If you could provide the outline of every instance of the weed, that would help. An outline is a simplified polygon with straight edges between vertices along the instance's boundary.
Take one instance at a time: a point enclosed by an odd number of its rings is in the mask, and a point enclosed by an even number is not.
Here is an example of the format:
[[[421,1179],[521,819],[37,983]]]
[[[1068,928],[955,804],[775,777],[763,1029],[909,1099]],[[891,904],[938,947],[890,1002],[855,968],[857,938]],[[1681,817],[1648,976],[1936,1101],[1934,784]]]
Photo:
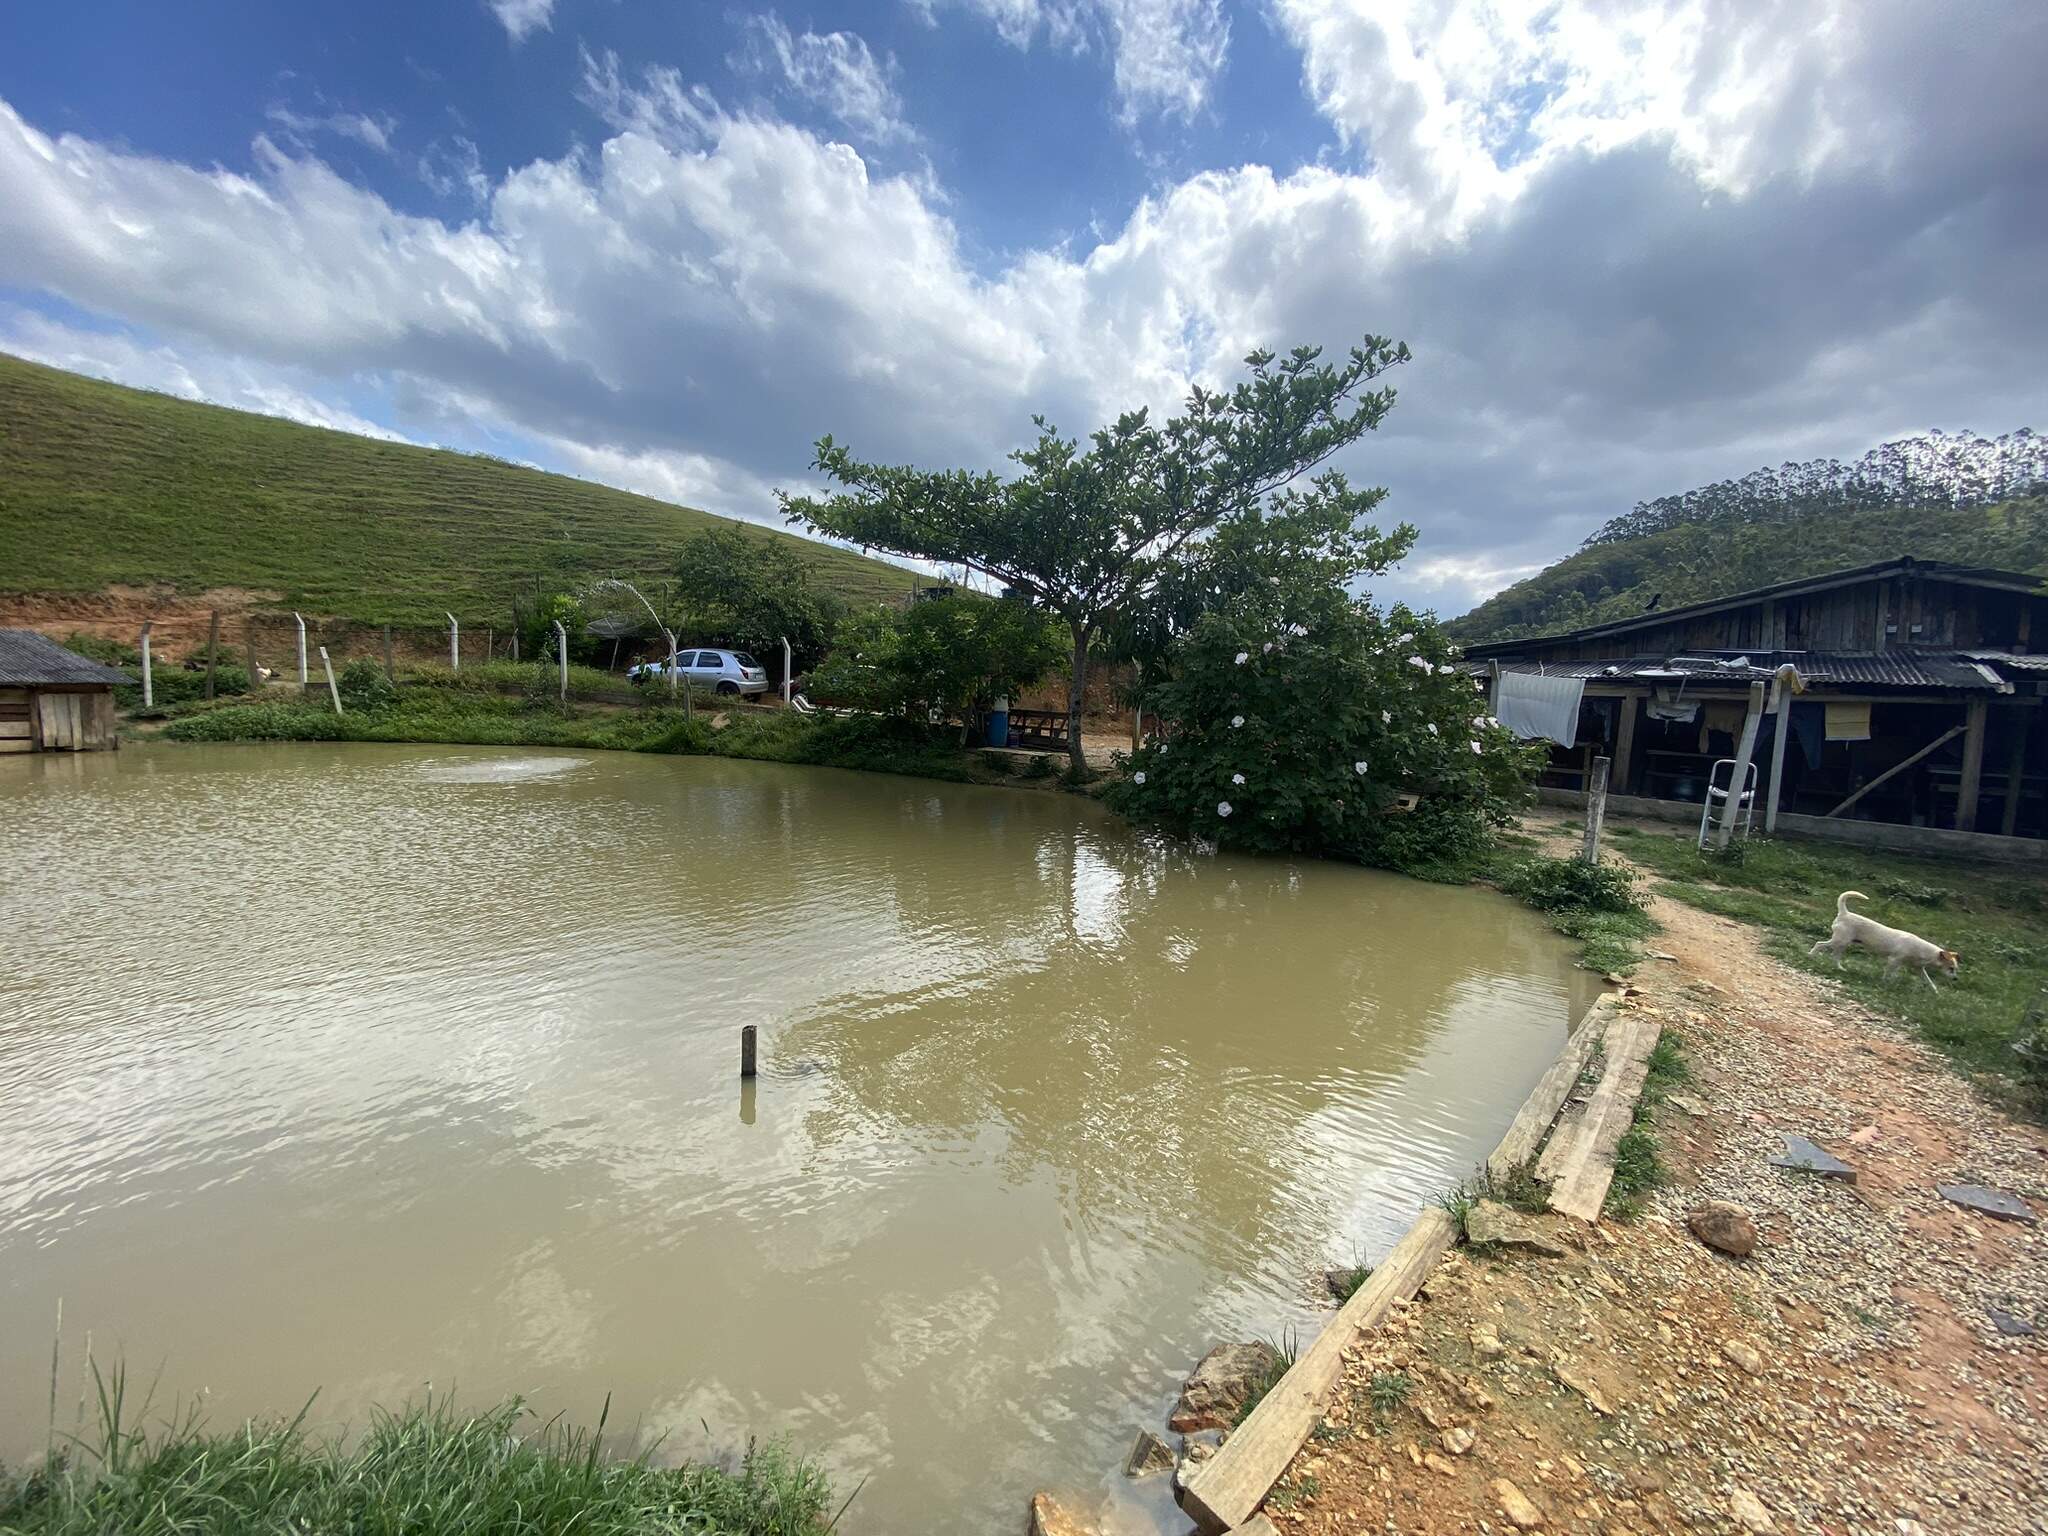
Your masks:
[[[1530,1214],[1541,1214],[1548,1209],[1549,1188],[1546,1182],[1538,1177],[1535,1171],[1535,1160],[1533,1156],[1506,1170],[1501,1178],[1495,1179],[1490,1169],[1483,1165],[1474,1172],[1473,1188],[1476,1195]]]
[[[1370,1377],[1367,1392],[1368,1401],[1376,1417],[1390,1416],[1407,1402],[1414,1389],[1414,1382],[1406,1373],[1398,1371],[1374,1371]]]
[[[1339,1304],[1349,1301],[1372,1274],[1371,1266],[1356,1264],[1340,1271],[1333,1271],[1330,1277],[1330,1289]]]
[[[1691,1080],[1691,1069],[1685,1057],[1683,1038],[1676,1030],[1663,1030],[1647,1061],[1647,1071],[1630,1126],[1616,1146],[1614,1173],[1605,1204],[1605,1213],[1625,1222],[1640,1217],[1648,1193],[1667,1181],[1668,1174],[1659,1154],[1651,1114],[1676,1086]]]
[[[1266,1341],[1275,1359],[1268,1369],[1250,1383],[1247,1395],[1237,1411],[1233,1422],[1241,1424],[1294,1364],[1298,1356],[1299,1341],[1297,1332],[1291,1326],[1276,1340]]]
[[[1465,1185],[1461,1184],[1437,1196],[1437,1204],[1452,1217],[1457,1232],[1462,1239],[1475,1200]]]

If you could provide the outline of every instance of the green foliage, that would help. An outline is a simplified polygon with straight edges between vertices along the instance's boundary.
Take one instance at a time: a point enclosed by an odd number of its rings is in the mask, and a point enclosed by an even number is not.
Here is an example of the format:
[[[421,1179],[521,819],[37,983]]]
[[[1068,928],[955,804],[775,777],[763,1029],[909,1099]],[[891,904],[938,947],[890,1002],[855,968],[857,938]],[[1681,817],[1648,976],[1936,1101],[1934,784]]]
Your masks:
[[[559,641],[553,625],[558,621],[563,625],[571,663],[591,664],[600,658],[605,644],[587,633],[586,626],[591,616],[583,599],[568,590],[516,596],[512,604],[512,629],[518,640],[521,656],[537,664],[556,657]]]
[[[1246,1397],[1236,1411],[1233,1422],[1241,1425],[1295,1363],[1299,1352],[1299,1339],[1295,1331],[1290,1327],[1276,1340],[1265,1341],[1273,1355],[1273,1362],[1249,1383]]]
[[[1541,756],[1486,719],[1473,681],[1455,670],[1449,646],[1435,623],[1397,606],[1389,616],[1327,584],[1283,585],[1231,612],[1208,614],[1175,653],[1172,675],[1153,689],[1154,706],[1171,733],[1133,754],[1129,777],[1106,792],[1108,804],[1132,817],[1239,849],[1339,857],[1420,871],[1460,864],[1484,851],[1489,826],[1505,821],[1524,800]],[[1422,796],[1412,814],[1395,813],[1394,802],[1403,791]]]
[[[432,1532],[436,1536],[677,1536],[688,1531],[733,1536],[816,1536],[824,1527],[831,1491],[822,1469],[779,1444],[749,1445],[735,1464],[656,1467],[642,1457],[619,1458],[604,1444],[602,1419],[596,1432],[537,1418],[516,1399],[479,1413],[461,1413],[446,1399],[375,1414],[354,1443],[313,1440],[300,1420],[259,1422],[216,1434],[188,1415],[152,1431],[130,1420],[119,1370],[98,1381],[96,1430],[69,1460],[61,1455],[24,1476],[0,1475],[0,1530],[25,1536],[271,1532]]]
[[[345,664],[337,680],[337,687],[346,709],[368,710],[386,708],[397,700],[397,689],[387,677],[381,665],[365,659],[356,659]]]
[[[374,622],[442,624],[444,608],[467,616],[502,615],[543,571],[552,590],[578,590],[599,575],[664,575],[690,532],[726,524],[706,513],[485,457],[379,441],[138,391],[0,356],[0,479],[7,510],[0,518],[0,572],[10,590],[82,592],[120,583],[195,591],[222,585],[285,595],[289,607]],[[823,591],[865,600],[900,594],[910,578],[901,568],[774,530],[750,528],[744,534],[757,548],[795,551]]]
[[[815,467],[841,489],[830,497],[780,496],[789,519],[853,543],[976,570],[1044,607],[1068,627],[1075,715],[1069,757],[1082,765],[1077,707],[1091,643],[1157,598],[1203,536],[1273,516],[1318,528],[1333,546],[1380,544],[1371,529],[1354,530],[1385,492],[1352,489],[1341,474],[1327,470],[1302,491],[1291,482],[1378,426],[1393,403],[1393,390],[1365,387],[1410,356],[1405,346],[1370,335],[1339,364],[1323,364],[1319,348],[1298,348],[1278,364],[1270,351],[1248,356],[1249,378],[1228,392],[1193,391],[1182,414],[1156,426],[1141,409],[1094,433],[1086,450],[1039,417],[1037,443],[1011,455],[1019,471],[1012,477],[864,463],[828,436],[817,443]]]
[[[2017,1107],[2048,1117],[2048,1093],[2035,1096],[2028,1058],[2013,1049],[2048,984],[2048,888],[2032,870],[1811,841],[1754,841],[1739,868],[1703,861],[1687,834],[1636,829],[1623,834],[1629,859],[1660,877],[1660,894],[1764,930],[1766,951],[1785,963],[1828,979],[1866,1008],[1906,1022],[1927,1042],[1972,1072],[1988,1074],[1987,1088],[2005,1084]],[[1887,981],[1880,961],[1851,950],[1839,972],[1828,956],[1807,953],[1830,930],[1838,894],[1850,888],[1871,892],[1880,899],[1859,908],[1879,921],[1916,932],[1959,953],[1962,967],[1955,982],[1941,976],[1934,992],[1913,973]]]
[[[1340,1305],[1348,1301],[1371,1278],[1372,1267],[1368,1265],[1353,1265],[1333,1275],[1330,1288],[1335,1299]]]
[[[1590,865],[1575,857],[1554,858],[1539,855],[1511,863],[1497,878],[1502,889],[1544,912],[1555,913],[1573,909],[1607,913],[1634,913],[1644,909],[1633,870],[1612,860]]]
[[[996,698],[1022,692],[1058,664],[1063,654],[1062,633],[1046,613],[1016,599],[989,601],[958,595],[917,602],[902,616],[889,666],[895,677],[899,702],[916,713],[933,712],[966,714],[989,710]]]
[[[1476,1170],[1472,1186],[1477,1195],[1530,1214],[1539,1214],[1548,1209],[1549,1186],[1535,1174],[1535,1160],[1533,1156],[1510,1168],[1497,1180],[1484,1164]]]
[[[1399,1410],[1411,1398],[1414,1388],[1414,1380],[1403,1371],[1373,1371],[1368,1383],[1367,1399],[1376,1418],[1388,1417]]]
[[[802,549],[786,541],[764,545],[757,530],[734,523],[699,530],[684,540],[675,565],[675,592],[690,616],[699,643],[719,643],[753,652],[766,664],[780,665],[780,639],[789,639],[796,667],[807,667],[822,655],[834,616],[833,608],[813,586],[810,563]]]
[[[1617,1145],[1614,1174],[1603,1209],[1605,1214],[1627,1221],[1639,1217],[1648,1193],[1668,1182],[1668,1172],[1657,1150],[1653,1112],[1675,1088],[1691,1080],[1692,1073],[1684,1051],[1683,1037],[1675,1030],[1666,1027],[1648,1058],[1646,1076],[1629,1127]]]

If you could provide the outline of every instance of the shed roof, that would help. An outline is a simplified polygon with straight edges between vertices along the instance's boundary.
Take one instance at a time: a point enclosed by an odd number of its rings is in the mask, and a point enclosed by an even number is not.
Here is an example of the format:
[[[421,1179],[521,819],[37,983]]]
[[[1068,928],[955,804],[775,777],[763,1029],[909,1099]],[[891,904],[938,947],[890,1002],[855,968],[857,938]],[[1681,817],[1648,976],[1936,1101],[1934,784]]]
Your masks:
[[[1873,653],[1829,653],[1809,651],[1709,651],[1564,660],[1499,658],[1504,672],[1644,682],[1719,681],[1744,684],[1767,679],[1782,665],[1793,665],[1806,682],[1865,687],[2011,692],[2011,685],[1996,670],[2012,658],[1959,651],[1905,648]],[[1476,676],[1487,672],[1487,660],[1466,660],[1464,669]]]
[[[68,650],[38,632],[31,630],[0,629],[0,686],[43,686],[73,684],[123,684],[134,681],[128,674]]]

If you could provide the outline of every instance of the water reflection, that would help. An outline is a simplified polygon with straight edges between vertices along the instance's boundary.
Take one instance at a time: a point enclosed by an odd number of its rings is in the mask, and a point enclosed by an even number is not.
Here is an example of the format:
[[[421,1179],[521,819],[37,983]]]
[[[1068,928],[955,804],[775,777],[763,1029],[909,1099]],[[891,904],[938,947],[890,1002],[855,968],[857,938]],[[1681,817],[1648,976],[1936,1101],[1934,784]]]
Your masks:
[[[1418,1205],[1477,1161],[1587,998],[1554,935],[1504,900],[1332,867],[1197,857],[1145,841],[1079,799],[755,765],[584,754],[299,747],[163,749],[0,763],[0,933],[0,1282],[12,1327],[0,1334],[0,1457],[43,1444],[49,1333],[61,1295],[69,1333],[165,1366],[163,1392],[206,1393],[217,1415],[295,1407],[316,1384],[330,1415],[436,1383],[592,1416],[605,1394],[680,1451],[779,1429],[871,1481],[848,1521],[859,1531],[1011,1524],[1036,1481],[1094,1482],[1212,1336],[1281,1326],[1309,1270],[1381,1248]],[[739,1027],[760,1026],[763,1077],[736,1082]]]

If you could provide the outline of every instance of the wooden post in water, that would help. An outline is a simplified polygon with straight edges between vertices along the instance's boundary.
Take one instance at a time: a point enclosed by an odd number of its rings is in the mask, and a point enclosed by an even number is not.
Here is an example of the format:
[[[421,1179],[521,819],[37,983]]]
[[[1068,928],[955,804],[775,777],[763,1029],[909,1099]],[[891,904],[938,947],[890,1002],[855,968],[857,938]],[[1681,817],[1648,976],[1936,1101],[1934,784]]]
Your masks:
[[[342,704],[339,698],[338,689],[326,646],[319,646],[318,651],[322,663],[335,713],[339,716],[344,713]]]
[[[216,609],[211,611],[207,655],[205,697],[209,702],[215,698],[217,657],[220,621],[220,612]]]
[[[1606,756],[1596,756],[1592,762],[1586,797],[1583,861],[1590,865],[1599,863],[1599,844],[1604,822],[1604,815],[1610,772],[1610,759]]]
[[[384,665],[388,682],[395,686],[395,674],[392,627],[387,623],[382,629],[382,641]]]
[[[743,1080],[756,1078],[756,1050],[757,1030],[755,1025],[743,1026],[741,1033],[741,1069],[740,1074]]]

